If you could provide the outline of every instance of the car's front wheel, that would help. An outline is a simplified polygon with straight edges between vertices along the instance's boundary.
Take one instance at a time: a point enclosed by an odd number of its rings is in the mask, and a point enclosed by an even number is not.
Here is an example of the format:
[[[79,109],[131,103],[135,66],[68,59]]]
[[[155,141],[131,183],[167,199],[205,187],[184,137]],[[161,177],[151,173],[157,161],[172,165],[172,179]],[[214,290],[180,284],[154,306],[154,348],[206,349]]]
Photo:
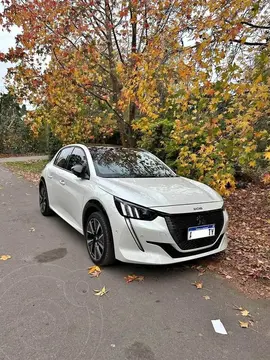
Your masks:
[[[39,186],[39,202],[40,210],[43,216],[49,216],[53,214],[53,212],[50,207],[49,204],[48,194],[46,185],[44,181],[42,179]]]
[[[87,249],[90,257],[93,262],[97,265],[105,266],[106,265],[112,265],[115,261],[115,257],[113,239],[110,225],[108,220],[106,216],[101,212],[94,212],[88,217],[85,229],[85,234]]]

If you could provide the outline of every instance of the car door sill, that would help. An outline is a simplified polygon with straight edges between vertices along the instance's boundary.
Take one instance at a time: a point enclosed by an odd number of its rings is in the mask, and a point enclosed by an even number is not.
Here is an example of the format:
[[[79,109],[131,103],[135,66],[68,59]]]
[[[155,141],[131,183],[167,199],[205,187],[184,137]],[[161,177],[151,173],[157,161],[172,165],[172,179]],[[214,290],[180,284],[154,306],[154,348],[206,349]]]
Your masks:
[[[50,208],[61,218],[68,224],[74,228],[76,230],[83,235],[84,235],[84,233],[82,229],[83,228],[81,228],[72,221],[70,221],[67,217],[63,215],[53,207]]]

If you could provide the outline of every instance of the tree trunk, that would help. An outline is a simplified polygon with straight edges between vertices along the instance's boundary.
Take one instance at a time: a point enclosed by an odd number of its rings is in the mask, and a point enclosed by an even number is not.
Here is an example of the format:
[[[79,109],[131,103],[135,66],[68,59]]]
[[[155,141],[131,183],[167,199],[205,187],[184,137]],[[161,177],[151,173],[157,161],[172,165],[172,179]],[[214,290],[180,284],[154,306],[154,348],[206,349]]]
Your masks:
[[[136,107],[135,103],[131,101],[128,108],[127,121],[127,131],[128,141],[129,147],[135,147],[136,145],[136,141],[132,127],[132,125],[135,119],[136,115]],[[137,15],[136,8],[133,7],[132,2],[131,1],[129,7],[130,5],[129,11],[130,9],[131,24],[132,30],[131,47],[131,51],[134,55],[137,51]],[[133,58],[131,58],[130,64],[131,68],[136,68],[136,64]]]
[[[106,27],[108,57],[110,73],[110,77],[112,86],[113,98],[113,104],[117,105],[121,90],[121,86],[118,80],[115,69],[115,64],[113,50],[112,33],[110,15],[110,9],[108,0],[105,0]],[[129,121],[125,121],[125,116],[118,115],[117,119],[117,123],[120,134],[121,141],[122,145],[128,147],[132,146],[131,143],[131,136],[132,130]],[[122,114],[122,112],[118,110],[118,114]]]

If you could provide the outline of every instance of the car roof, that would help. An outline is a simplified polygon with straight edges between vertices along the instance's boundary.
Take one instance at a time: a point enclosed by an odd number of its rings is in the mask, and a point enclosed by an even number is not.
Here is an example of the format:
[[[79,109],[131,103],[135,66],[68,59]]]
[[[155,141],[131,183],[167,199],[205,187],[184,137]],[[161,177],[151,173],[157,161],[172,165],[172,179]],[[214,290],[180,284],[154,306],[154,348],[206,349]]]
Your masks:
[[[94,148],[112,148],[121,149],[143,151],[147,151],[141,148],[132,148],[126,147],[122,145],[106,144],[87,144],[87,145],[85,144],[89,149]]]
[[[98,144],[100,143],[94,144],[96,143],[92,143],[90,144],[86,144],[84,145],[90,148],[93,147],[111,147],[120,148],[124,147],[122,145],[108,144]]]

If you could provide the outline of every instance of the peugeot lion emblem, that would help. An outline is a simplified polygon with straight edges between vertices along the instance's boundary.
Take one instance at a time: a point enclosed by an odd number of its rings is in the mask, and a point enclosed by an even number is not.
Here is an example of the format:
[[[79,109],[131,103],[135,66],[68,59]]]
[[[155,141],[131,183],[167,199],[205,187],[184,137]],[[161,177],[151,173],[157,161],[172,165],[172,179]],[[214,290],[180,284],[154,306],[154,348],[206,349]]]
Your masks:
[[[204,217],[202,215],[198,215],[196,218],[197,222],[198,225],[202,225],[206,224]]]

